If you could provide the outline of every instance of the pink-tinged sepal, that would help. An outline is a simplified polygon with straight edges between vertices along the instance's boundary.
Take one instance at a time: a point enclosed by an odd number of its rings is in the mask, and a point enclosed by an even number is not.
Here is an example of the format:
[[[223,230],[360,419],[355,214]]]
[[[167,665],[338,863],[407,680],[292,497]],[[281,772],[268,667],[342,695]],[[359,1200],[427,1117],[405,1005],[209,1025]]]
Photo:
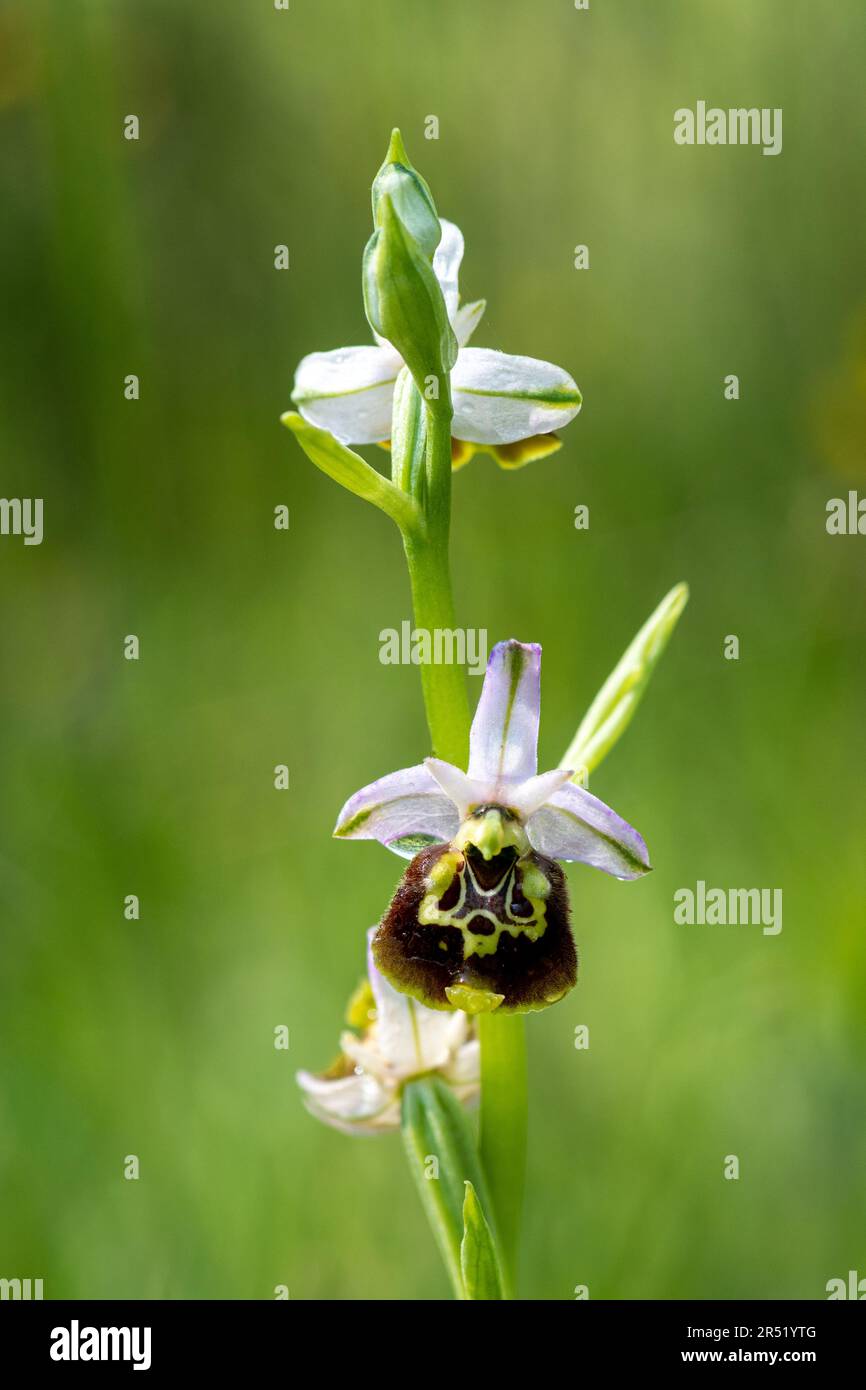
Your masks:
[[[407,857],[418,850],[420,845],[450,840],[458,828],[459,820],[456,808],[423,764],[386,775],[355,793],[342,808],[333,833],[336,838],[375,839],[387,847]]]
[[[527,644],[511,639],[496,644],[490,654],[482,690],[471,729],[468,777],[489,787],[487,800],[500,800],[497,792],[506,785],[524,782],[535,775],[537,768],[537,746],[540,711],[540,684],[541,648],[536,644]]]
[[[621,879],[636,879],[650,871],[648,849],[640,833],[602,801],[574,783],[567,783],[557,789],[527,820],[526,827],[530,842],[539,852],[559,860],[582,862]]]

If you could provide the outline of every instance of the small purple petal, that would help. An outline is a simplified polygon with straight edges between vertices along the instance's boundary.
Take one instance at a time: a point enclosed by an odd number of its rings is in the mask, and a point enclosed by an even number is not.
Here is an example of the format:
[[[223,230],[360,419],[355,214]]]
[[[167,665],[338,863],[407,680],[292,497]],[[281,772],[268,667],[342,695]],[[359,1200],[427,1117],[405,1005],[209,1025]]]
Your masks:
[[[567,769],[555,769],[530,778],[525,782],[514,787],[510,796],[509,803],[521,816],[524,821],[550,800],[554,793],[570,780],[572,773]]]
[[[429,756],[425,761],[425,765],[443,792],[453,803],[461,820],[466,816],[469,807],[484,800],[484,789],[471,781],[463,771],[451,764]]]

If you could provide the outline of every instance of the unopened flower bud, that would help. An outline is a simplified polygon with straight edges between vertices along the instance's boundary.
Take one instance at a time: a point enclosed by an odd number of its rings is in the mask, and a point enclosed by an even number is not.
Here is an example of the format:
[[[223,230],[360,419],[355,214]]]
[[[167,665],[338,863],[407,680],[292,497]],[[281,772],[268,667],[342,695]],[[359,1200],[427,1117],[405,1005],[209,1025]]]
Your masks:
[[[449,374],[457,359],[458,346],[440,285],[431,263],[441,236],[441,226],[426,184],[409,165],[389,159],[395,148],[393,139],[389,157],[373,184],[374,231],[364,253],[362,279],[366,314],[373,330],[396,349],[432,410],[451,415]],[[400,143],[398,153],[405,154]]]

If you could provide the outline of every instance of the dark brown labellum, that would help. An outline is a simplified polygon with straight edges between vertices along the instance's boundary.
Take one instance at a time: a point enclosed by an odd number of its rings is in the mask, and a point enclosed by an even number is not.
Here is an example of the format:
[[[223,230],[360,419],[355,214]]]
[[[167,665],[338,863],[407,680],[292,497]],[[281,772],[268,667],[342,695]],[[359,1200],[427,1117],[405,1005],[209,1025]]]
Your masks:
[[[568,894],[564,875],[556,862],[533,852],[521,856],[510,847],[487,861],[472,845],[464,852],[451,845],[435,845],[420,852],[410,863],[374,938],[372,946],[375,965],[397,989],[436,1009],[466,1007],[468,1012],[496,1008],[504,1012],[525,1012],[544,1008],[560,999],[576,983],[577,957],[569,922]]]

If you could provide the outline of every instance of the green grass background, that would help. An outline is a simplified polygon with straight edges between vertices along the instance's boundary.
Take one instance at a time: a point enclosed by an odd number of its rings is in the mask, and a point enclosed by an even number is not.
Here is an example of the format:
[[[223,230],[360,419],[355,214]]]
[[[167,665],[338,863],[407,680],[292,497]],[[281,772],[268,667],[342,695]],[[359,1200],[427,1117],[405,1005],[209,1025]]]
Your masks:
[[[369,340],[360,298],[360,253],[370,229],[369,186],[396,123],[446,215],[466,231],[463,291],[490,304],[476,342],[565,364],[586,400],[558,456],[510,477],[480,458],[455,479],[453,565],[460,623],[544,643],[541,765],[556,762],[592,694],[648,612],[674,581],[688,580],[693,598],[635,722],[592,785],[646,835],[656,869],[645,882],[623,885],[580,866],[569,871],[582,978],[566,1002],[529,1021],[531,1125],[522,1294],[566,1300],[584,1283],[594,1298],[822,1298],[828,1278],[865,1268],[864,539],[826,536],[825,501],[864,484],[866,381],[862,66],[866,16],[857,0],[600,3],[579,14],[567,0],[295,1],[281,14],[267,1],[13,0],[0,6],[4,325],[0,398],[2,495],[45,497],[44,545],[0,538],[0,1276],[44,1277],[46,1297],[269,1298],[282,1282],[296,1299],[437,1298],[448,1292],[396,1139],[352,1140],[320,1126],[303,1112],[292,1073],[331,1060],[346,998],[361,972],[364,932],[386,905],[400,866],[376,845],[332,842],[335,811],[356,787],[428,752],[416,669],[380,665],[377,633],[410,615],[402,555],[389,522],[315,472],[277,421],[304,352]],[[697,102],[784,108],[784,153],[674,146],[673,110]],[[673,926],[673,891],[701,879],[718,886],[783,888],[784,930]],[[123,376],[141,375],[141,401],[123,400]],[[275,763],[291,766],[290,792],[272,789]],[[139,143],[121,139],[126,113],[141,117]],[[141,895],[141,921],[123,920],[125,894]],[[140,636],[140,662],[122,660],[123,636]],[[572,269],[574,244],[590,245],[590,271]],[[274,245],[290,246],[291,271],[273,270]],[[722,1179],[724,1155],[740,1156],[740,1181]],[[576,504],[590,505],[590,531],[573,530]],[[292,509],[288,534],[271,526],[279,503]],[[729,372],[740,375],[741,400],[722,399]],[[740,662],[721,656],[728,633],[740,636]],[[271,1043],[279,1023],[292,1032],[288,1055]],[[423,140],[426,115],[440,117],[439,142]],[[573,1049],[578,1023],[590,1026],[590,1051]],[[141,1161],[139,1182],[122,1179],[128,1153]]]

